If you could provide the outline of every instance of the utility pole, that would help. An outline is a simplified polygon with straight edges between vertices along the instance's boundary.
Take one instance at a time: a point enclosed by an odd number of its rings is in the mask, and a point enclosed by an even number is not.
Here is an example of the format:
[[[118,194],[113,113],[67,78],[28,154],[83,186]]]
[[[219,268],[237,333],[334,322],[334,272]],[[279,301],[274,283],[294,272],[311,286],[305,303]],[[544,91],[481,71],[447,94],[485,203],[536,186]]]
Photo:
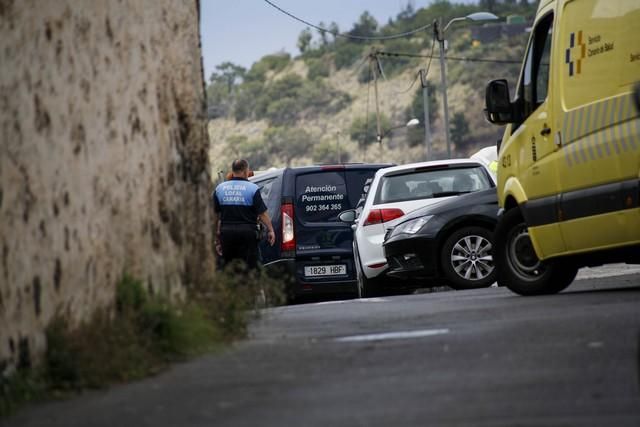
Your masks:
[[[449,117],[448,106],[447,91],[446,68],[444,55],[445,47],[444,30],[440,28],[442,23],[435,19],[433,26],[434,28],[434,36],[438,40],[439,44],[441,78],[444,114],[444,122],[447,151],[447,158],[451,158],[451,149],[449,125]]]
[[[428,83],[426,73],[424,69],[420,69],[420,76],[423,95],[424,125],[424,129],[425,147],[426,151],[425,153],[427,161],[432,160],[432,154],[431,149],[432,144],[431,135],[429,113],[429,106]]]
[[[372,73],[374,77],[374,87],[376,110],[377,134],[377,141],[379,145],[380,157],[380,161],[382,161],[383,157],[382,135],[381,122],[379,107],[378,87],[377,74],[377,70],[374,70],[374,60],[377,60],[377,58],[374,54],[370,54],[370,67]]]

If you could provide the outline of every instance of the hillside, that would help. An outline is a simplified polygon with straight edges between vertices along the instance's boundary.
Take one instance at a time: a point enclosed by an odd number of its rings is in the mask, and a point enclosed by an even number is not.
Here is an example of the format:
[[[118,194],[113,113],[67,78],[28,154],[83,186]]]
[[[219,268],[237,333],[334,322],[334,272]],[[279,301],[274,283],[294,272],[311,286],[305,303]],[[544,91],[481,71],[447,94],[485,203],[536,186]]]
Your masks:
[[[300,55],[294,58],[285,53],[268,55],[259,60],[248,70],[230,63],[220,64],[210,79],[207,89],[209,110],[210,156],[214,176],[227,168],[233,158],[246,157],[255,169],[343,161],[388,161],[403,163],[427,159],[424,141],[422,89],[417,74],[419,69],[426,69],[429,90],[433,158],[446,158],[438,44],[433,42],[433,30],[430,28],[407,37],[370,43],[320,32],[314,36],[309,28],[303,31],[298,40]],[[482,111],[484,106],[484,90],[487,80],[506,77],[512,85],[516,81],[527,36],[524,23],[513,27],[510,22],[530,22],[536,7],[524,1],[507,3],[487,2],[500,19],[481,27],[458,22],[447,31],[447,70],[449,110],[453,157],[464,157],[481,147],[494,144],[503,130],[485,122]],[[479,11],[480,6],[455,4],[440,0],[427,8],[415,10],[409,5],[392,20],[382,27],[365,11],[347,35],[375,37],[406,32],[427,25],[440,16],[445,24],[452,18]],[[378,87],[378,102],[383,129],[398,128],[384,134],[382,148],[376,141],[376,100],[374,79]],[[417,128],[407,129],[401,126],[414,116],[422,122]],[[377,55],[370,61],[370,53],[379,51],[409,55]],[[432,52],[435,57],[430,63],[428,58]]]

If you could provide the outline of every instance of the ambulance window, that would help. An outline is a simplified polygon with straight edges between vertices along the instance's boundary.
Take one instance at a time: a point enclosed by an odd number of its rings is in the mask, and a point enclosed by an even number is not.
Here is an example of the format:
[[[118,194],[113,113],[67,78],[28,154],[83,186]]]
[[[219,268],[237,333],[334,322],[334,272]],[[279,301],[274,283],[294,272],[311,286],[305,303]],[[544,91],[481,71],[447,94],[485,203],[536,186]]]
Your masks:
[[[546,38],[538,70],[536,82],[536,101],[539,105],[546,100],[548,91],[549,73],[550,69],[552,28],[550,27],[548,31],[548,35]]]
[[[547,97],[550,65],[553,14],[549,14],[540,21],[536,27],[529,48],[523,74],[522,95],[524,102],[524,118],[528,117]]]

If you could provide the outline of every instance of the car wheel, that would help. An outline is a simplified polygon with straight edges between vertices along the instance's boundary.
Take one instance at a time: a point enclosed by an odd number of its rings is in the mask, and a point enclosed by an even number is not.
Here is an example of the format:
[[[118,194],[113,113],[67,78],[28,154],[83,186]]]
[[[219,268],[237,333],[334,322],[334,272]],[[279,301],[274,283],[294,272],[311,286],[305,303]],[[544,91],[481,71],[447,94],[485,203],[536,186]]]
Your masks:
[[[553,294],[562,291],[571,283],[577,274],[578,268],[573,264],[556,260],[550,260],[542,261],[537,257],[522,215],[518,209],[510,209],[500,218],[496,228],[494,241],[495,249],[494,254],[496,265],[498,283],[507,287],[515,293],[526,296],[533,295]]]
[[[380,294],[380,290],[375,281],[366,278],[364,274],[361,262],[358,254],[357,245],[354,244],[354,259],[356,267],[357,285],[357,292],[358,298],[369,298],[377,296]]]
[[[477,226],[471,226],[455,230],[445,241],[441,255],[441,266],[448,284],[455,289],[471,289],[491,286],[495,281],[496,275],[492,252],[493,233],[485,228]]]

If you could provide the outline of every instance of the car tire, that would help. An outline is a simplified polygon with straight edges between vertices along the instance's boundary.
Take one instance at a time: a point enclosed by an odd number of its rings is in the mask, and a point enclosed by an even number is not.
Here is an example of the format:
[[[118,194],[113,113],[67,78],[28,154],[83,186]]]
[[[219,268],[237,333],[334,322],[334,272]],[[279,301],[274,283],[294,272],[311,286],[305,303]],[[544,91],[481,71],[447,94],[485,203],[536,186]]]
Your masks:
[[[441,267],[448,285],[457,290],[481,288],[491,286],[496,280],[496,274],[492,251],[493,233],[486,228],[478,226],[467,226],[454,231],[444,242],[441,254]]]
[[[496,267],[498,283],[507,287],[515,293],[525,296],[552,294],[562,291],[573,281],[579,268],[569,262],[557,260],[550,260],[540,261],[535,252],[529,236],[527,226],[519,209],[514,208],[506,211],[499,220],[495,231],[494,246],[494,256]]]
[[[380,289],[376,281],[368,279],[364,274],[361,262],[358,253],[357,245],[354,242],[354,259],[356,266],[357,288],[357,294],[358,298],[369,298],[381,295],[380,294]]]

